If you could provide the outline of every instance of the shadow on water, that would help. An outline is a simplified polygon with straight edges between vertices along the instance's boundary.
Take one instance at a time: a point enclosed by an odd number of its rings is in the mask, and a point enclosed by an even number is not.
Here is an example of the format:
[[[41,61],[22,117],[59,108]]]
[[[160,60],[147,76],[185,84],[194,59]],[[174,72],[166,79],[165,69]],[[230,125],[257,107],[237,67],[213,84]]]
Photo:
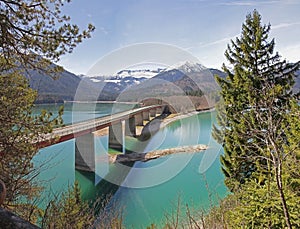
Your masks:
[[[79,184],[81,188],[82,196],[83,200],[89,201],[92,204],[97,203],[96,208],[96,212],[100,211],[102,207],[105,207],[104,203],[109,203],[109,199],[117,192],[119,188],[125,180],[135,162],[126,162],[122,163],[117,163],[108,166],[107,174],[103,177],[100,176],[95,173],[75,170],[75,179]],[[165,118],[171,114],[168,108],[165,108],[160,116],[156,117],[147,123],[142,130],[141,135],[136,138],[131,137],[129,138],[126,137],[125,144],[125,154],[136,153],[144,152],[152,136],[160,130],[161,124],[164,118]]]
[[[100,178],[101,180],[96,185],[94,180],[99,180],[96,173],[82,171],[76,170],[75,173],[75,178],[78,182],[81,188],[83,200],[89,201],[94,208],[95,206],[96,213],[98,213],[104,205],[104,203],[108,203],[110,198],[116,193],[119,188],[117,184],[121,184],[125,179],[134,163],[126,163],[126,169],[114,168],[109,170],[108,174],[104,178]],[[114,183],[108,181],[110,180],[114,180]]]
[[[139,141],[142,142],[149,141],[151,137],[159,131],[163,120],[171,114],[170,110],[168,106],[165,106],[163,111],[162,114],[156,117],[146,124],[143,129],[140,136],[138,138]]]

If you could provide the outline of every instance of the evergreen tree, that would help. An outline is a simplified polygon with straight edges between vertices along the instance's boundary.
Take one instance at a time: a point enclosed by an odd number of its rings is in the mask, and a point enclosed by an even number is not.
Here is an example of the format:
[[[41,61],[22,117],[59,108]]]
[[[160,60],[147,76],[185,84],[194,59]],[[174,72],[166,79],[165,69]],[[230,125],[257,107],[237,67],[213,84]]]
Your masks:
[[[48,205],[43,216],[43,220],[42,220],[41,224],[43,228],[70,228],[74,229],[77,228],[79,229],[92,227],[95,219],[95,214],[94,209],[90,208],[88,204],[82,200],[79,186],[77,182],[75,182],[74,187],[69,187],[68,191],[60,196],[56,196]]]
[[[256,10],[251,14],[247,15],[246,20],[242,27],[241,37],[231,42],[226,51],[225,55],[232,68],[223,65],[223,70],[228,74],[225,79],[218,77],[216,79],[221,88],[222,103],[219,107],[218,119],[219,123],[219,127],[214,126],[213,135],[224,147],[224,155],[221,157],[222,169],[226,177],[225,183],[232,191],[236,192],[243,188],[243,184],[249,179],[255,180],[255,182],[263,186],[269,182],[275,180],[277,188],[287,226],[291,228],[290,216],[284,191],[283,174],[285,171],[284,165],[287,155],[294,154],[284,150],[289,143],[287,133],[284,128],[291,126],[287,118],[291,108],[293,99],[292,88],[296,71],[299,67],[299,63],[295,64],[291,64],[281,58],[278,53],[274,52],[275,43],[274,39],[269,40],[270,25],[261,25],[261,15]]]

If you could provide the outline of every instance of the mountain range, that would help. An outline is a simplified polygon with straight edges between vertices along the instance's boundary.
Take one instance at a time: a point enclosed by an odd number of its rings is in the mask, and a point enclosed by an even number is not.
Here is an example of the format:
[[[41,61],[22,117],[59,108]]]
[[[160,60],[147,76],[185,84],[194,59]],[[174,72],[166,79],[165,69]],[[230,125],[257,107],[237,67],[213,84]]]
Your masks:
[[[48,76],[35,71],[29,71],[26,75],[32,88],[38,91],[38,96],[37,103],[48,103],[68,101],[78,100],[85,101],[99,100],[104,101],[139,101],[146,98],[161,97],[175,95],[215,95],[218,87],[214,79],[214,75],[225,77],[225,73],[217,69],[207,68],[200,64],[187,61],[164,69],[142,69],[134,70],[128,69],[122,70],[111,76],[96,76],[90,77],[81,75],[79,76],[67,71],[63,71],[58,79],[55,80]],[[300,89],[300,77],[296,79],[295,88]],[[300,76],[300,71],[296,72]]]
[[[90,95],[90,93],[94,94],[97,91],[95,86],[87,81],[82,81],[81,77],[74,74],[70,72],[66,71],[61,72],[58,79],[54,79],[49,76],[34,70],[28,70],[25,74],[29,81],[30,87],[38,91],[38,97],[36,103],[60,103],[66,101],[70,101],[74,100],[78,86],[81,85],[82,88],[85,88],[85,90],[80,90],[87,92],[82,95],[87,101],[93,98]]]

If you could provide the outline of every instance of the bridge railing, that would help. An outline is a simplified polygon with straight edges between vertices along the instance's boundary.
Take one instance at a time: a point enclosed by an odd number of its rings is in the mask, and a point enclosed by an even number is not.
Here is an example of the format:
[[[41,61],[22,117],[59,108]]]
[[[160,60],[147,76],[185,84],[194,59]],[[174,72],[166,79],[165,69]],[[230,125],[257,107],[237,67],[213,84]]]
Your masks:
[[[36,143],[41,145],[42,146],[44,142],[50,141],[56,138],[60,138],[64,136],[71,135],[73,135],[72,138],[78,133],[86,131],[93,132],[102,127],[111,125],[113,122],[117,122],[122,121],[128,119],[133,116],[145,111],[147,111],[158,108],[160,108],[164,105],[153,105],[151,106],[143,107],[117,113],[114,114],[101,117],[91,120],[84,121],[61,127],[54,129],[51,133],[41,136],[40,137],[40,138]]]

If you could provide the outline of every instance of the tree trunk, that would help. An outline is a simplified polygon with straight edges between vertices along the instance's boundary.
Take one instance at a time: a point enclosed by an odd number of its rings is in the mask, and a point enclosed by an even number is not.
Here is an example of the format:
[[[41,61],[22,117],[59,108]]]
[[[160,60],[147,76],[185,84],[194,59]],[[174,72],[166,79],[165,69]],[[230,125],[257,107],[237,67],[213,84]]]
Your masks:
[[[286,224],[289,229],[292,229],[292,226],[290,221],[290,217],[288,209],[286,202],[285,196],[283,191],[282,180],[281,171],[282,173],[282,166],[280,162],[278,166],[275,170],[276,172],[276,181],[278,189],[280,196],[283,209],[285,218]]]
[[[3,181],[1,179],[0,182],[0,206],[3,204],[6,196],[6,187]]]

